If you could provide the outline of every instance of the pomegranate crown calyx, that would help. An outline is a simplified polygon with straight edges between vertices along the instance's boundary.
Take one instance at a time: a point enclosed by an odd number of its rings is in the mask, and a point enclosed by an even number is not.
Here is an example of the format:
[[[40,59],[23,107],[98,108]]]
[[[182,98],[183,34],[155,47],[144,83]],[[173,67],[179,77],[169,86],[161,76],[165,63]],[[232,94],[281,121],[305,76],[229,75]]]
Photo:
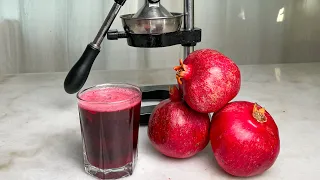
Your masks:
[[[253,116],[258,122],[263,123],[267,122],[267,117],[265,115],[265,108],[262,108],[258,109],[258,105],[259,104],[255,103],[253,108],[253,112],[252,114]]]
[[[180,65],[179,66],[175,66],[174,69],[177,73],[176,74],[176,78],[178,83],[181,84],[182,84],[182,80],[181,79],[185,77],[187,68],[185,64],[183,64],[183,60],[181,58],[179,61]]]

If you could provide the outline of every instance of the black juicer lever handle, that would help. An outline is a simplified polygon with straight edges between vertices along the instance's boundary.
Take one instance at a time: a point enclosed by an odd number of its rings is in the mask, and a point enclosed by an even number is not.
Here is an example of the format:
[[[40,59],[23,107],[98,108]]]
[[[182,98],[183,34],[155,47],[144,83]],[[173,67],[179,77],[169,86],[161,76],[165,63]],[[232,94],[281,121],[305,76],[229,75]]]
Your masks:
[[[72,68],[65,79],[64,86],[65,91],[70,94],[73,94],[77,92],[82,88],[86,81],[88,77],[91,70],[93,64],[100,51],[100,50],[96,48],[92,45],[88,44],[84,52],[78,61]]]
[[[100,46],[111,25],[116,17],[121,8],[127,0],[115,0],[115,1],[109,12],[109,13],[102,25],[99,31],[94,40],[91,44],[87,45],[87,47],[81,57],[78,61],[72,68],[68,74],[65,80],[64,84],[64,88],[67,93],[72,94],[77,92],[82,88],[86,81],[88,77],[91,70],[93,64],[100,51]]]

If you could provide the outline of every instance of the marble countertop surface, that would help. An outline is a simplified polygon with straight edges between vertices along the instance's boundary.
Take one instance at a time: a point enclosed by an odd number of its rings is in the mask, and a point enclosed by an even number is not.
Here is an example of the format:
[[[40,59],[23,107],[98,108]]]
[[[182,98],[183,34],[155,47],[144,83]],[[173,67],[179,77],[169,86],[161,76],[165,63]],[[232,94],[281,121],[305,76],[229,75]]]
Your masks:
[[[83,167],[80,128],[75,95],[69,95],[65,93],[62,86],[66,73],[54,73],[50,74],[37,74],[7,75],[0,84],[0,180],[89,180],[93,178],[84,173]],[[278,159],[272,168],[263,175],[249,179],[266,180],[278,180],[282,179],[295,180],[308,179],[312,180],[320,179],[320,129],[320,112],[318,108],[320,104],[320,63],[306,63],[304,64],[256,65],[240,66],[242,73],[242,88],[235,100],[243,100],[254,101],[264,106],[273,116],[279,128],[281,141],[281,149]],[[164,157],[155,151],[151,146],[147,137],[147,127],[141,127],[139,137],[139,159],[133,175],[125,179],[130,180],[223,180],[237,179],[223,173],[217,166],[214,160],[209,146],[195,157],[184,160],[176,160]],[[85,86],[108,82],[127,82],[142,85],[175,83],[173,70],[167,69],[165,70],[116,71],[96,71],[91,74]]]

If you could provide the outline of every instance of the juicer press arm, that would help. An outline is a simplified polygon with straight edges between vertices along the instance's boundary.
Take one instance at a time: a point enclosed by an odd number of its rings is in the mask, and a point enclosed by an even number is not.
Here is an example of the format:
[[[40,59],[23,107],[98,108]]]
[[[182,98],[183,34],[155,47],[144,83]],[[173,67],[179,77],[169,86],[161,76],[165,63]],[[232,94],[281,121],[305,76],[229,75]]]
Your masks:
[[[95,38],[94,41],[87,45],[86,49],[85,50],[80,58],[72,68],[66,77],[65,81],[64,82],[64,88],[67,93],[72,94],[73,94],[77,92],[82,88],[86,81],[88,77],[91,70],[93,64],[96,58],[100,52],[100,46],[109,29],[120,10],[126,1],[127,0],[114,0],[114,3],[110,11],[98,33]]]
[[[156,3],[160,2],[160,0],[147,0],[151,3]]]

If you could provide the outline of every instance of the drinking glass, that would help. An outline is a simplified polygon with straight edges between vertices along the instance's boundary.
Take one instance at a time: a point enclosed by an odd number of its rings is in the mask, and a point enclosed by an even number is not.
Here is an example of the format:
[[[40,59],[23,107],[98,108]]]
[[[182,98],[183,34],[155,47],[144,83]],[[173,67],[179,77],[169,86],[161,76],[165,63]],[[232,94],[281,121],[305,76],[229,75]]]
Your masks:
[[[94,86],[86,89],[77,94],[80,121],[83,144],[84,168],[87,173],[100,179],[118,179],[132,175],[138,155],[138,138],[142,92],[138,86],[122,83],[111,83]]]

